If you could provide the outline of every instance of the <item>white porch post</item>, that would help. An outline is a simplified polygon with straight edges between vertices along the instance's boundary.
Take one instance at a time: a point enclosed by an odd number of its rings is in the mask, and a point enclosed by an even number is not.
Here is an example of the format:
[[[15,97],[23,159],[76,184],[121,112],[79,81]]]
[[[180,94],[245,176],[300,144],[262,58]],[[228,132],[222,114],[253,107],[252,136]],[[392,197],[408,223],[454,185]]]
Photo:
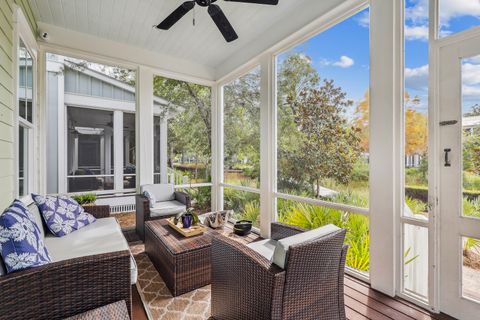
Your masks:
[[[135,119],[136,123],[136,174],[137,192],[140,186],[146,184],[153,184],[154,166],[154,154],[153,150],[154,140],[153,115],[153,74],[152,70],[146,67],[140,66],[137,70],[136,106],[136,115]]]
[[[105,156],[105,174],[111,174],[111,166],[112,154],[111,150],[112,138],[112,132],[109,131],[111,130],[105,130],[105,140],[104,144]]]
[[[105,135],[103,134],[100,138],[100,169],[102,174],[105,173]],[[78,138],[76,138],[76,142],[78,145]]]
[[[211,92],[212,124],[212,171],[211,169],[212,179],[211,205],[213,211],[223,210],[223,189],[220,185],[223,181],[223,143],[224,139],[223,132],[223,87],[216,84],[212,86]]]
[[[57,82],[58,86],[57,91],[58,113],[57,117],[58,125],[57,129],[58,135],[58,193],[66,193],[67,191],[68,180],[67,175],[69,174],[68,169],[68,146],[67,148],[68,140],[67,141],[68,133],[67,105],[65,105],[64,94],[65,79],[63,71],[57,74]],[[63,57],[59,57],[59,63],[63,63]]]
[[[126,163],[124,164],[130,163],[129,151],[130,149],[130,141],[129,137],[130,133],[128,133],[123,137],[124,141],[124,158]]]
[[[165,184],[163,183],[168,183],[168,163],[167,165],[168,157],[168,121],[165,117],[160,119],[160,124],[159,122],[160,132],[159,136],[160,164],[160,183]]]
[[[113,119],[113,127],[114,149],[114,190],[119,191],[123,190],[123,112],[115,109]]]
[[[74,148],[72,159],[72,170],[74,173],[77,169],[78,171],[78,165],[79,147],[79,137],[77,136],[73,138],[73,142]]]
[[[402,86],[402,46],[401,32],[403,23],[402,16],[402,1],[371,0],[370,15],[370,33],[371,45],[370,68],[370,207],[370,277],[371,287],[391,296],[396,295],[397,264],[399,257],[397,246],[397,228],[401,205],[401,167],[403,163],[401,152]]]
[[[276,210],[276,200],[274,194],[276,187],[276,92],[276,74],[274,56],[270,54],[266,54],[261,58],[260,113],[260,225],[261,237],[270,238],[270,223],[275,220]]]

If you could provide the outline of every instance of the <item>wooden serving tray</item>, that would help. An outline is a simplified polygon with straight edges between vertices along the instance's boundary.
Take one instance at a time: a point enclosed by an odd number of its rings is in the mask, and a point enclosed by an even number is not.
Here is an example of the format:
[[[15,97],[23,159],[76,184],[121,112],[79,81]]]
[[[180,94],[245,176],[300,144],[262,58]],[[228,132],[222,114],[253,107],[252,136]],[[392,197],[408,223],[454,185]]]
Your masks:
[[[179,222],[177,226],[174,222],[174,218],[168,218],[167,221],[170,226],[178,232],[185,237],[190,237],[200,235],[207,231],[207,227],[204,226],[199,224],[192,226],[191,227],[186,229],[181,227],[181,222]]]

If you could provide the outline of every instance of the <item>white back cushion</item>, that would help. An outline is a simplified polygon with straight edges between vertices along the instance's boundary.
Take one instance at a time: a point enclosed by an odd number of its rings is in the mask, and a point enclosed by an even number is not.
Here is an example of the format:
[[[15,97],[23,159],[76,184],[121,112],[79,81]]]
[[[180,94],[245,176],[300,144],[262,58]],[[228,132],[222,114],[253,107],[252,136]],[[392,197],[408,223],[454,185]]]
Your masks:
[[[330,224],[325,226],[315,229],[294,235],[277,241],[274,252],[272,262],[281,268],[285,269],[287,253],[290,246],[296,245],[311,241],[323,237],[336,231],[340,230],[340,228],[332,224]]]
[[[148,184],[150,185],[145,185],[141,186],[141,192],[143,195],[144,191],[147,191],[155,197],[156,201],[156,202],[169,201],[173,200],[175,199],[174,194],[174,185],[172,184]]]
[[[46,232],[43,218],[38,208],[38,207],[32,198],[31,195],[27,195],[20,199],[27,208],[31,214],[35,217],[35,220],[39,228],[41,233],[42,239],[46,238],[45,237]]]

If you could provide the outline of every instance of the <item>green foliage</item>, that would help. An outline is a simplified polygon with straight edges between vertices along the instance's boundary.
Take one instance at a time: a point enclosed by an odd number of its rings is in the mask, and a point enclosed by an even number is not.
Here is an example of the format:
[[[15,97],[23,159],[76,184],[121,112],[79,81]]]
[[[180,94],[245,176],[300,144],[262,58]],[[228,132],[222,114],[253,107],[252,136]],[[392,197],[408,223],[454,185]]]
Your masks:
[[[210,211],[211,205],[211,187],[200,187],[196,188],[189,188],[185,190],[190,196],[194,203],[195,207],[196,210],[202,212],[206,212]]]
[[[92,193],[84,193],[86,194],[81,194],[71,197],[81,205],[94,204],[96,200],[97,197],[96,194]]]
[[[236,190],[231,188],[224,188],[224,208],[227,210],[234,210],[234,219],[239,220],[250,220],[253,222],[254,226],[258,227],[259,225],[260,206],[259,195],[254,193]]]
[[[405,202],[408,207],[414,214],[423,214],[427,213],[428,209],[427,208],[427,204],[424,202],[420,200],[412,198],[407,196],[406,198],[405,196]]]
[[[346,261],[347,265],[358,270],[365,271],[369,271],[369,240],[370,242],[368,217],[358,214],[354,214],[331,208],[317,206],[286,200],[279,200],[278,204],[279,208],[279,220],[285,223],[299,226],[308,229],[312,229],[320,227],[327,224],[333,224],[348,230],[345,241],[349,246]]]

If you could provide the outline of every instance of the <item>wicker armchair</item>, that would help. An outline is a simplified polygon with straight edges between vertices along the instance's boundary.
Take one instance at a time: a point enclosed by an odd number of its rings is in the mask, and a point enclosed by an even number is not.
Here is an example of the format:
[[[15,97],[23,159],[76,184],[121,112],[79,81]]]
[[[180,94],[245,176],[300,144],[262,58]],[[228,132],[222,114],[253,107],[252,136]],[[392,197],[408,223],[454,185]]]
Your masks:
[[[88,256],[50,263],[46,265],[12,273],[0,277],[0,290],[1,294],[0,305],[0,319],[62,319],[121,300],[126,302],[129,314],[131,316],[131,281],[130,266],[131,260],[129,251],[119,251],[110,253]],[[97,218],[101,218],[108,214],[108,206],[86,206],[86,211],[92,214]]]
[[[141,240],[145,240],[145,221],[161,219],[173,216],[177,214],[176,212],[172,214],[168,215],[155,216],[151,215],[150,203],[148,198],[142,194],[136,194],[136,231]],[[190,197],[187,193],[183,192],[176,191],[174,194],[174,199],[179,202],[185,205],[185,208],[189,208],[191,205],[191,201]]]
[[[343,283],[345,260],[347,249],[343,244],[346,231],[342,229],[321,238],[298,245],[290,246],[286,261],[285,270],[278,267],[262,255],[236,241],[220,235],[214,237],[212,244],[212,300],[211,304],[212,318],[217,320],[244,319],[281,319],[318,320],[322,319],[335,320],[345,319]],[[277,240],[302,232],[301,228],[281,224],[272,223],[272,239]]]

